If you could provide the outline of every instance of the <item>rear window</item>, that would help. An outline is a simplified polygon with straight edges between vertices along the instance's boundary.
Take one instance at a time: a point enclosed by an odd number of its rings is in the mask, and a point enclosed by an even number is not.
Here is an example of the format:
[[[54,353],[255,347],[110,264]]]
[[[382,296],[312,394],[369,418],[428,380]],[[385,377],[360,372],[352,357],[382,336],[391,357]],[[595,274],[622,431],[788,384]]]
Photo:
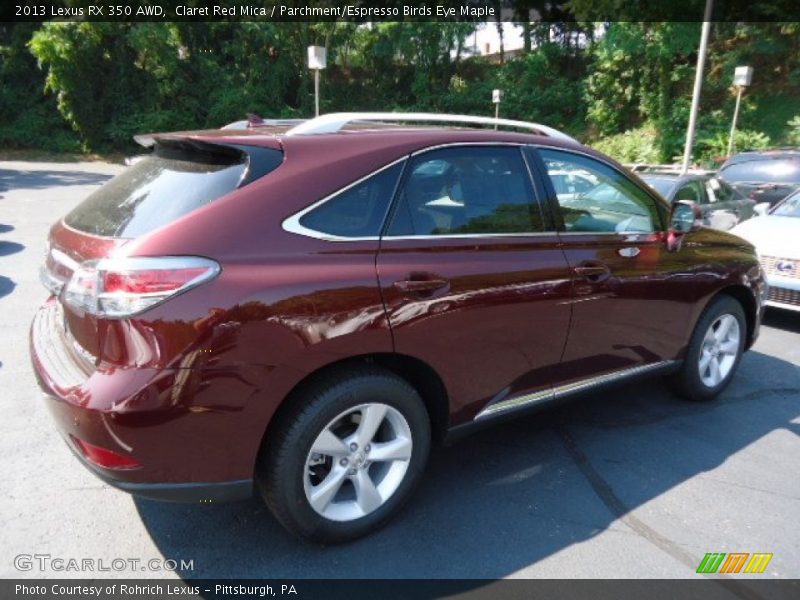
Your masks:
[[[243,151],[227,147],[204,145],[159,145],[153,154],[141,160],[97,190],[65,217],[66,225],[89,234],[111,237],[134,238],[148,233],[210,203],[237,188],[248,176],[248,158]],[[260,176],[281,164],[282,156],[278,150],[258,148]],[[265,154],[268,158],[266,168],[263,162]]]
[[[721,174],[727,181],[735,183],[742,182],[773,183],[800,183],[800,157],[793,157],[789,158],[776,158],[743,162],[730,165],[723,168]]]

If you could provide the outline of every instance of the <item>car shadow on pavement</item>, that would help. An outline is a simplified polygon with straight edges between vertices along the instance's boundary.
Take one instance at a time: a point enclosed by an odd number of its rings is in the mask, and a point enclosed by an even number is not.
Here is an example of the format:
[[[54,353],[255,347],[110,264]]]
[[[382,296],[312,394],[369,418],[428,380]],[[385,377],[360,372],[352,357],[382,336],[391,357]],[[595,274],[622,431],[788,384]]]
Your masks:
[[[765,312],[763,320],[763,324],[768,326],[795,333],[800,333],[800,313],[792,311],[769,307]]]
[[[298,541],[284,531],[258,500],[215,506],[165,504],[141,499],[134,500],[144,524],[165,558],[193,560],[194,571],[178,572],[184,578],[497,578],[511,575],[560,551],[611,530],[626,547],[640,548],[648,543],[687,566],[687,574],[695,571],[698,557],[686,549],[686,540],[671,540],[675,530],[659,531],[670,518],[702,528],[711,503],[690,505],[654,524],[630,512],[681,484],[715,469],[742,449],[781,429],[800,435],[797,424],[800,367],[755,351],[746,355],[733,383],[718,401],[704,404],[683,401],[671,394],[660,380],[621,387],[554,407],[479,432],[450,447],[435,450],[422,484],[407,508],[382,531],[347,545],[324,547]],[[758,510],[768,512],[771,495]]]
[[[96,185],[101,184],[110,179],[112,175],[103,173],[69,170],[20,170],[0,169],[0,192],[16,189],[41,189],[60,186],[83,185]]]

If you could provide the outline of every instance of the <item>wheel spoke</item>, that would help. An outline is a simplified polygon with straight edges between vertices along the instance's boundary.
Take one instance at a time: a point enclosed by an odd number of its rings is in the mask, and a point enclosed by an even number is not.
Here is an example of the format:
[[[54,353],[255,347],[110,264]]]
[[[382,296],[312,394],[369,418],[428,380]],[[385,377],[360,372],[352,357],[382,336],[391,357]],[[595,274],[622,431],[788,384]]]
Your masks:
[[[729,315],[725,315],[720,318],[719,325],[715,333],[715,337],[717,342],[721,343],[726,340],[731,329],[733,323],[735,323],[735,319]]]
[[[383,503],[380,495],[369,475],[367,470],[359,470],[356,476],[352,478],[356,494],[356,502],[365,515],[370,513],[376,509]]]
[[[716,385],[720,382],[722,378],[720,370],[719,360],[715,357],[709,362],[709,377],[712,385]]]
[[[333,499],[341,487],[347,472],[345,469],[334,468],[324,480],[319,485],[312,488],[309,501],[313,508],[319,512],[324,511]]]
[[[704,349],[702,351],[701,358],[699,364],[699,368],[701,376],[705,374],[712,359],[713,356],[708,350]]]
[[[412,444],[410,439],[398,437],[394,440],[384,443],[372,443],[368,458],[370,461],[377,462],[401,460],[409,460],[411,456]]]
[[[328,429],[325,429],[316,439],[311,449],[311,452],[335,457],[342,456],[347,456],[349,452],[347,445],[339,438]]]
[[[355,435],[357,443],[362,447],[371,442],[386,415],[387,406],[382,404],[369,404],[362,412],[361,420]]]
[[[720,349],[723,354],[730,355],[735,355],[738,353],[739,345],[738,339],[730,339],[720,345]]]

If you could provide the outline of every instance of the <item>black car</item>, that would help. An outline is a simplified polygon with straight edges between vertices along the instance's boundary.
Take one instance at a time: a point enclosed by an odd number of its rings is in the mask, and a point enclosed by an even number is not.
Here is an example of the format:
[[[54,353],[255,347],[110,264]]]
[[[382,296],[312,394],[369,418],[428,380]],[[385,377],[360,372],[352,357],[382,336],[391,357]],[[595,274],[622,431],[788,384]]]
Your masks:
[[[800,149],[778,149],[771,150],[744,152],[730,157],[722,166],[719,173],[721,178],[742,193],[758,203],[766,202],[773,206],[800,187]]]
[[[697,204],[703,215],[703,224],[714,229],[729,230],[737,224],[753,216],[753,209],[757,202],[745,196],[720,179],[709,174],[681,174],[666,172],[644,172],[639,174],[647,184],[672,203],[681,200],[689,200]]]

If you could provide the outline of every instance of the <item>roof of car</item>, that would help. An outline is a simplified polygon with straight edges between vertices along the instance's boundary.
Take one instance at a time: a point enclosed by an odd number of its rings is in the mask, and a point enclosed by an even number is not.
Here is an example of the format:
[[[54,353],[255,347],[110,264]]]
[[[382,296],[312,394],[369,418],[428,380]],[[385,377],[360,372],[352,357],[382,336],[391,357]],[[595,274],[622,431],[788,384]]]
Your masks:
[[[779,148],[775,149],[742,152],[729,157],[721,167],[723,169],[734,164],[738,164],[752,161],[782,159],[786,158],[795,159],[800,159],[800,149],[796,148]]]

